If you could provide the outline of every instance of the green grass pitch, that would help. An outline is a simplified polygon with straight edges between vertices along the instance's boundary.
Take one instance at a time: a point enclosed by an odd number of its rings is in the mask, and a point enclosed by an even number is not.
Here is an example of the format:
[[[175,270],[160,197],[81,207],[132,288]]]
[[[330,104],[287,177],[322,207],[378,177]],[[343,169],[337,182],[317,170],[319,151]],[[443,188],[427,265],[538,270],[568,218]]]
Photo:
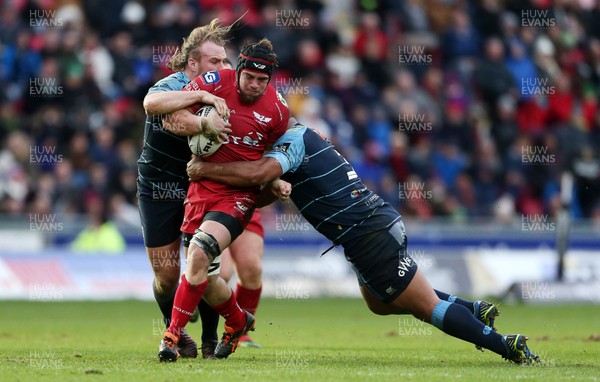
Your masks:
[[[251,336],[262,345],[262,349],[239,349],[227,360],[182,359],[172,364],[158,363],[156,352],[162,331],[158,309],[153,302],[128,301],[116,302],[0,302],[0,380],[5,381],[234,381],[437,381],[459,380],[468,381],[492,380],[595,381],[600,380],[600,307],[590,305],[500,306],[501,314],[496,325],[501,333],[520,332],[530,336],[529,347],[546,361],[545,365],[530,367],[513,365],[489,351],[481,353],[470,344],[455,339],[408,316],[377,316],[370,313],[360,299],[323,299],[289,300],[264,299],[259,307],[256,330]],[[188,324],[189,332],[197,339],[200,335],[200,324]]]

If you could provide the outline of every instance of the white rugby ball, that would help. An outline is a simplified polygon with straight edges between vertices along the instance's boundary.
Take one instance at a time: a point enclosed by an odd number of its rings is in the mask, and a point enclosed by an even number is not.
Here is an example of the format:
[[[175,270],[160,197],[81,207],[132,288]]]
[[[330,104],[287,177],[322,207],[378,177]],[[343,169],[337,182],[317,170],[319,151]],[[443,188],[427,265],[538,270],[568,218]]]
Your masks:
[[[217,140],[210,139],[201,133],[188,137],[188,144],[190,149],[192,153],[199,156],[204,157],[211,155],[220,147],[222,143]],[[215,107],[211,105],[206,105],[199,109],[196,115],[204,117],[210,117],[213,112],[217,115],[211,118],[219,117]]]

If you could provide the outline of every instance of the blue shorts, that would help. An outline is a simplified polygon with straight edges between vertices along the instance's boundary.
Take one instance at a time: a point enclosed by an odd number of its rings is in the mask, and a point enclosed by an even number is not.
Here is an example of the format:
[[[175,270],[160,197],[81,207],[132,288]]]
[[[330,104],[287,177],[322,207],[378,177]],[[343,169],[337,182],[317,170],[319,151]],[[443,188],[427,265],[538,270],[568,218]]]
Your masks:
[[[357,276],[360,285],[365,287],[376,297],[385,303],[391,302],[407,288],[417,270],[417,264],[407,253],[407,239],[402,221],[398,221],[389,228],[367,234],[349,241],[343,244],[345,257],[351,264]]]

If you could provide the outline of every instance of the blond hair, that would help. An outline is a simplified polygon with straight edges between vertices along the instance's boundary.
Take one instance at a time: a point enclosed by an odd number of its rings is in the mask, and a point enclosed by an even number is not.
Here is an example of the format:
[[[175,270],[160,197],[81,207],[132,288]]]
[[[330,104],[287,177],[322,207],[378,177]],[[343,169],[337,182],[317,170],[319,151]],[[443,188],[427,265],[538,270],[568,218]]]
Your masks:
[[[168,69],[175,71],[183,71],[187,66],[188,59],[191,57],[197,59],[198,57],[200,44],[201,45],[206,42],[211,42],[223,47],[227,41],[227,35],[230,31],[232,26],[222,27],[218,18],[214,19],[207,25],[195,28],[183,41],[181,48],[178,48],[174,55],[170,59],[166,65]]]

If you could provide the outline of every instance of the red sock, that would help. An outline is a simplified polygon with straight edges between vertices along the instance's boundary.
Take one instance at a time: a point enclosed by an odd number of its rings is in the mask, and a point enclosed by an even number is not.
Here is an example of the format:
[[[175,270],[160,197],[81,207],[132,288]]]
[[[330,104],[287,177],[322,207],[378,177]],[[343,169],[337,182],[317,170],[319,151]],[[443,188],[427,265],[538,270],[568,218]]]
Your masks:
[[[167,331],[176,335],[179,337],[182,329],[186,326],[196,307],[202,298],[208,284],[208,280],[196,286],[191,285],[186,279],[184,274],[182,275],[180,284],[176,292],[173,306],[170,325]]]
[[[249,289],[242,286],[238,282],[236,290],[236,298],[238,303],[241,308],[245,310],[254,315],[258,306],[262,289],[262,286],[256,289]]]
[[[219,305],[211,306],[214,310],[218,312],[225,320],[225,324],[230,327],[235,331],[242,330],[246,323],[246,316],[243,310],[241,309],[236,300],[233,290],[230,297],[226,302]]]

